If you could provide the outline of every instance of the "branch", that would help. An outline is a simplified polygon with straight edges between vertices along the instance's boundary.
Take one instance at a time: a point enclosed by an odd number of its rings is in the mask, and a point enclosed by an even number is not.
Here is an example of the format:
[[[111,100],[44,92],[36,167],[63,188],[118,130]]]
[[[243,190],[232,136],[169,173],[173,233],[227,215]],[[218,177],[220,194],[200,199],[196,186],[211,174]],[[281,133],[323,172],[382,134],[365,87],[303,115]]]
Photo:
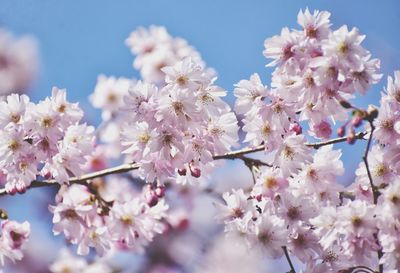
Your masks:
[[[129,163],[123,164],[118,166],[94,172],[77,177],[72,177],[68,180],[70,184],[78,184],[87,185],[87,180],[95,179],[96,178],[106,176],[111,174],[124,173],[133,170],[137,169],[141,166],[136,163]],[[36,180],[32,182],[28,189],[32,188],[45,187],[59,187],[60,185],[55,179],[46,180],[40,181]],[[0,196],[8,194],[7,193],[4,188],[0,190]]]
[[[285,256],[287,260],[291,270],[287,273],[296,273],[295,269],[292,262],[286,247],[287,246],[283,246],[282,248],[284,252]]]
[[[375,127],[373,123],[373,119],[368,119],[369,123],[371,127],[371,132],[369,136],[366,148],[363,156],[363,160],[365,164],[369,181],[371,188],[371,189],[373,196],[373,201],[376,206],[378,199],[379,195],[379,191],[377,187],[374,185],[368,161],[368,155],[370,148]],[[381,249],[380,248],[377,252],[378,258],[378,263],[380,262],[379,261],[383,255],[383,253]],[[379,273],[383,273],[383,264],[379,264]],[[376,232],[374,235],[375,239],[379,246],[379,242],[378,240]]]
[[[311,147],[315,149],[319,149],[320,147],[328,145],[337,143],[344,142],[347,140],[347,137],[339,137],[341,138],[337,138],[329,140],[324,142],[312,143],[307,143],[306,146]],[[355,135],[355,139],[364,139],[364,136],[368,134],[368,131],[363,131],[365,132],[360,132]]]
[[[71,177],[68,182],[71,184],[77,184],[88,185],[87,181],[95,178],[102,177],[113,174],[123,173],[137,169],[140,167],[140,163],[126,163],[118,166],[87,174],[77,177]],[[273,166],[258,159],[249,158],[243,155],[264,151],[265,147],[264,145],[260,145],[253,148],[245,148],[227,153],[226,154],[213,156],[213,160],[228,159],[242,159],[246,163],[250,163],[255,166]],[[27,189],[33,188],[46,187],[58,187],[61,185],[54,179],[50,179],[48,180],[34,180],[31,184]],[[329,140],[324,142],[310,143],[306,143],[307,146],[317,149],[323,146],[336,143],[345,142],[347,137],[342,137]],[[356,135],[356,139],[362,139],[369,132],[361,132]],[[7,195],[6,191],[3,187],[0,191],[0,196]]]

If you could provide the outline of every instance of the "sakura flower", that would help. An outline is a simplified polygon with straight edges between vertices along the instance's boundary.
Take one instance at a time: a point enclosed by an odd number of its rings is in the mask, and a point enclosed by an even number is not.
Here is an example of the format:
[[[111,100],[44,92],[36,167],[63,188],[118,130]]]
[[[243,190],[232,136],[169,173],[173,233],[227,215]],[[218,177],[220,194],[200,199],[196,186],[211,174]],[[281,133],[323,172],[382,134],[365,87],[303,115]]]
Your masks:
[[[206,85],[209,83],[205,80],[208,79],[202,75],[202,68],[195,63],[191,58],[186,58],[179,62],[178,62],[173,66],[167,66],[161,69],[166,75],[166,80],[165,78],[166,83],[172,87],[176,86],[182,89],[197,90],[200,85]]]
[[[378,117],[374,120],[374,124],[376,128],[375,133],[374,131],[374,136],[380,143],[385,144],[397,143],[397,141],[400,137],[400,135],[395,129],[395,125],[400,119],[400,114],[393,111],[392,105],[389,100],[381,99],[381,105],[379,111]]]
[[[115,240],[118,240],[129,248],[132,248],[139,252],[143,252],[143,247],[149,243],[157,233],[162,233],[163,229],[163,225],[157,221],[162,218],[163,214],[167,208],[164,204],[160,203],[156,206],[152,208],[148,208],[147,204],[143,203],[138,199],[131,199],[133,200],[123,203],[115,203],[111,211],[114,220],[111,224],[111,233]],[[153,214],[146,215],[148,212]]]
[[[283,177],[279,169],[265,168],[267,169],[263,169],[261,175],[257,179],[257,181],[254,187],[252,192],[253,196],[261,195],[266,197],[273,198],[277,192],[279,193],[288,186],[288,182],[285,177]]]
[[[103,113],[102,116],[104,121],[110,119],[114,112],[118,111],[123,104],[123,98],[128,92],[131,82],[129,79],[123,78],[107,77],[103,75],[99,75],[97,83],[95,89],[93,93],[89,98],[94,107],[103,109]]]
[[[11,221],[7,220],[2,223],[2,227],[3,239],[11,248],[12,249],[20,249],[27,240],[29,238],[30,232],[30,226],[29,222],[26,222],[26,221],[21,224],[14,221]]]
[[[357,28],[353,28],[350,32],[345,24],[344,25],[337,30],[331,33],[329,38],[323,46],[324,53],[327,55],[335,55],[339,57],[342,62],[342,65],[345,65],[354,70],[359,71],[363,69],[363,57],[368,55],[368,52],[361,46],[361,42],[365,39],[365,35],[360,35]]]
[[[29,98],[25,95],[10,94],[12,95],[7,96],[6,101],[0,101],[0,126],[3,128],[9,124],[13,124],[15,125],[20,124],[24,121],[26,109],[30,103]]]
[[[238,132],[237,121],[235,115],[231,112],[229,112],[224,114],[219,117],[215,117],[209,121],[208,126],[208,134],[214,143],[214,154],[221,154],[225,152],[230,150],[232,146],[236,146],[238,139],[237,130]]]
[[[394,108],[400,110],[399,106],[400,102],[400,71],[395,71],[394,74],[394,78],[393,78],[390,76],[388,76],[387,85],[387,92],[389,97],[391,101],[395,102],[396,107]]]
[[[244,80],[238,81],[240,82],[235,85],[234,94],[237,98],[235,104],[235,109],[239,114],[243,114],[249,111],[253,107],[258,104],[261,104],[262,100],[266,96],[268,91],[267,87],[263,85],[258,74],[254,73],[256,74],[251,75],[250,80]]]
[[[138,161],[147,156],[151,151],[149,143],[156,138],[158,134],[155,130],[150,130],[149,125],[145,122],[140,122],[129,126],[128,124],[126,127],[127,129],[122,132],[122,138],[123,140],[122,145],[129,147],[125,150],[123,152],[131,155],[132,159]]]
[[[152,116],[152,111],[155,111],[155,106],[153,106],[154,102],[154,98],[158,90],[156,86],[151,84],[139,81],[130,87],[128,93],[124,98],[124,102],[125,102],[124,106],[126,110],[130,110],[135,117],[134,119],[142,120],[146,118],[150,113]]]
[[[155,115],[156,120],[160,122],[161,121],[169,120],[177,125],[181,125],[185,126],[189,120],[197,120],[197,109],[195,105],[195,97],[191,95],[189,90],[177,88],[173,88],[169,90],[167,89],[168,92],[163,92],[163,96],[159,98],[159,104],[157,113]]]
[[[269,257],[276,258],[283,256],[282,246],[285,246],[287,241],[287,235],[286,231],[284,227],[284,222],[276,216],[272,215],[264,215],[257,220],[255,227],[255,233],[250,235],[249,239],[252,244],[254,244],[260,248],[260,251]]]
[[[71,103],[67,101],[66,94],[66,89],[60,89],[56,87],[52,87],[52,92],[51,101],[53,110],[59,113],[59,114],[62,118],[62,122],[66,128],[68,125],[72,125],[80,121],[83,117],[83,111],[79,108],[78,103]]]
[[[63,232],[67,239],[75,243],[82,237],[86,229],[88,217],[93,212],[94,208],[91,202],[91,195],[86,191],[84,186],[76,185],[72,185],[66,192],[62,193],[62,200],[54,206],[48,207],[53,214],[53,225],[54,223],[53,231],[56,235]]]
[[[286,138],[276,153],[275,157],[275,161],[281,169],[284,175],[288,175],[292,173],[296,173],[301,166],[302,163],[306,163],[311,160],[311,156],[309,153],[309,148],[305,144],[305,140],[304,136],[292,134]]]
[[[25,245],[29,238],[30,232],[30,224],[27,222],[19,223],[11,220],[7,220],[2,223],[2,235],[0,238],[0,262],[4,267],[4,258],[6,257],[10,259],[15,262],[17,260],[21,260],[24,256],[22,251]]]
[[[281,35],[272,37],[273,38],[266,39],[264,43],[265,49],[263,53],[266,58],[271,58],[275,60],[271,62],[266,66],[272,66],[283,63],[288,60],[294,56],[293,48],[297,43],[298,37],[298,33],[290,32],[288,28],[282,28]]]
[[[314,10],[313,14],[311,14],[307,7],[304,12],[300,10],[297,17],[298,24],[303,27],[305,36],[312,39],[315,38],[319,40],[323,39],[327,37],[330,31],[330,20],[329,22],[330,13],[326,11],[322,11]]]

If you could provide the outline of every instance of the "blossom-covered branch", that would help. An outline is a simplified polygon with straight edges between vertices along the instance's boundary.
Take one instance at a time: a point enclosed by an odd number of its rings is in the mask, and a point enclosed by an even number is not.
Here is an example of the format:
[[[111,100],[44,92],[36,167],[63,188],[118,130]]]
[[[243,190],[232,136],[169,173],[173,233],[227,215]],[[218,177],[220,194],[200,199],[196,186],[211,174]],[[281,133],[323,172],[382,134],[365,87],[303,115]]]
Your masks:
[[[94,172],[89,173],[78,177],[72,177],[68,179],[68,184],[76,184],[87,185],[89,180],[114,174],[123,173],[138,169],[141,165],[137,163],[127,163],[118,166]],[[230,159],[240,159],[251,164],[263,166],[271,166],[270,164],[260,161],[262,160],[246,157],[244,155],[264,151],[264,145],[259,146],[254,148],[245,148],[222,155],[213,156],[213,160]],[[34,180],[27,188],[36,188],[45,187],[60,186],[55,179]],[[327,141],[312,143],[306,143],[307,146],[317,149],[323,146],[346,141],[346,137],[339,137]],[[368,132],[361,132],[356,135],[356,139],[362,139]],[[0,189],[0,195],[6,195],[7,193],[6,189]]]

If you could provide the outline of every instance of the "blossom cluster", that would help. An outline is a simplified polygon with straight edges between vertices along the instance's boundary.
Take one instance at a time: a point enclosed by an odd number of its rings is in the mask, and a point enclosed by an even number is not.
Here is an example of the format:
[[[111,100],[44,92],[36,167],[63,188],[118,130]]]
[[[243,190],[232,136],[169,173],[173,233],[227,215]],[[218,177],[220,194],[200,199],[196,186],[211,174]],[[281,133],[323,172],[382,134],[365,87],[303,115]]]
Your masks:
[[[0,96],[5,96],[12,93],[21,93],[27,90],[36,76],[38,67],[38,52],[36,42],[33,38],[26,36],[16,38],[7,30],[3,28],[0,28]]]
[[[130,35],[126,40],[126,45],[130,48],[132,53],[136,56],[133,63],[133,67],[139,70],[142,79],[146,82],[151,82],[157,84],[161,84],[165,83],[165,74],[162,70],[163,67],[172,66],[178,62],[190,56],[196,63],[204,67],[204,63],[201,58],[200,54],[183,39],[178,37],[172,37],[163,26],[152,26],[148,28],[140,27],[130,34]]]
[[[49,179],[53,178],[59,183],[66,183],[71,175],[79,176],[83,173],[82,165],[86,163],[87,157],[92,153],[94,144],[93,127],[80,122],[83,116],[83,112],[78,105],[68,102],[66,98],[66,90],[54,87],[52,91],[52,96],[36,104],[29,101],[27,95],[10,94],[5,101],[0,102],[0,125],[2,129],[0,133],[0,169],[6,176],[6,191],[12,194],[25,192],[26,188],[39,176]]]
[[[215,85],[216,76],[205,67],[198,53],[189,47],[184,40],[170,37],[163,28],[154,26],[147,30],[142,28],[132,33],[128,41],[134,53],[138,54],[135,64],[145,67],[154,65],[152,55],[163,56],[168,59],[160,69],[163,82],[143,76],[143,81],[134,81],[123,78],[119,78],[100,76],[91,100],[94,106],[103,109],[103,118],[106,124],[104,129],[100,131],[100,140],[113,143],[113,150],[121,150],[128,156],[128,160],[141,163],[139,173],[142,178],[149,182],[157,181],[161,183],[168,179],[180,176],[187,179],[175,179],[184,183],[199,177],[213,159],[213,155],[222,154],[229,151],[237,144],[238,138],[237,133],[238,129],[236,117],[228,105],[220,98],[226,95],[226,91]]]
[[[94,248],[99,256],[103,256],[116,249],[143,252],[146,245],[152,240],[155,235],[163,232],[165,225],[162,221],[168,208],[163,198],[163,188],[149,186],[144,187],[142,192],[136,193],[127,181],[115,179],[104,183],[102,181],[94,182],[88,186],[79,185],[75,184],[60,190],[56,197],[56,204],[49,209],[53,214],[53,229],[55,236],[62,233],[69,242],[78,246],[77,251],[79,255],[89,255],[90,248]]]
[[[350,32],[345,25],[336,31],[330,31],[329,13],[316,11],[312,14],[307,10],[298,14],[298,21],[304,30],[291,32],[285,27],[280,35],[266,40],[264,55],[275,60],[269,65],[278,65],[273,74],[271,91],[262,84],[259,76],[255,74],[248,80],[243,80],[238,83],[235,90],[237,112],[244,115],[244,130],[247,134],[245,140],[254,146],[264,143],[266,152],[272,152],[273,164],[269,167],[250,166],[254,175],[255,183],[251,191],[233,190],[224,194],[225,205],[220,205],[219,217],[225,224],[225,231],[229,234],[241,234],[251,247],[257,246],[270,257],[277,258],[286,255],[293,255],[305,265],[304,272],[346,272],[357,266],[396,272],[400,267],[399,251],[400,219],[398,202],[400,185],[399,113],[400,72],[396,71],[394,79],[389,76],[387,87],[382,96],[380,108],[367,111],[356,109],[353,113],[351,131],[364,120],[368,121],[366,138],[372,138],[367,147],[367,151],[355,174],[355,182],[346,187],[339,183],[338,177],[345,172],[340,150],[334,150],[332,145],[326,145],[313,152],[312,145],[305,145],[305,136],[299,122],[308,121],[310,129],[308,134],[317,138],[328,139],[332,131],[328,118],[334,121],[346,120],[349,108],[355,108],[347,101],[358,91],[363,94],[371,84],[376,83],[381,77],[377,72],[379,61],[370,58],[370,54],[359,45],[364,38],[354,27]],[[347,122],[338,132],[341,137]]]
[[[249,80],[241,80],[235,86],[235,113],[223,99],[227,92],[216,84],[217,77],[212,69],[207,68],[199,53],[183,39],[173,37],[162,27],[138,28],[125,42],[136,56],[133,66],[141,72],[141,80],[101,75],[89,99],[94,107],[102,110],[102,122],[96,130],[82,122],[83,112],[78,105],[67,101],[66,91],[54,87],[51,96],[37,103],[32,103],[26,95],[11,94],[0,105],[0,169],[6,180],[5,189],[7,194],[23,193],[33,182],[40,185],[50,182],[59,187],[54,204],[49,206],[55,235],[61,234],[76,248],[79,255],[88,255],[92,251],[101,256],[110,256],[117,251],[129,251],[142,254],[155,248],[157,259],[168,259],[166,266],[145,265],[147,270],[174,272],[173,250],[165,250],[181,240],[174,232],[188,229],[190,215],[194,210],[195,196],[202,194],[219,195],[213,188],[201,188],[215,167],[215,158],[242,159],[251,172],[254,184],[248,189],[234,189],[221,195],[225,204],[217,203],[218,217],[224,224],[224,230],[232,241],[245,240],[245,245],[270,258],[286,257],[293,268],[290,257],[296,257],[304,266],[303,273],[349,272],[358,266],[376,271],[395,273],[400,267],[400,70],[389,78],[378,109],[371,106],[368,110],[358,109],[349,102],[358,93],[363,94],[382,77],[378,71],[380,64],[361,44],[365,37],[355,28],[349,30],[346,25],[332,31],[328,12],[306,10],[298,13],[299,30],[283,29],[280,35],[265,40],[264,56],[273,60],[268,66],[276,66],[272,76],[271,89],[263,84],[258,74],[253,74]],[[348,129],[347,142],[351,144],[355,142],[355,131],[365,121],[365,131],[357,137],[367,140],[363,159],[356,170],[353,183],[345,187],[338,178],[345,173],[341,150],[334,148],[333,144],[342,140]],[[23,246],[30,233],[30,224],[4,220],[0,240],[0,259],[21,260]],[[64,250],[49,269],[54,273],[70,272],[83,273],[116,271],[104,259],[96,259],[92,264]],[[243,150],[231,151],[238,143],[238,122],[236,114],[243,116],[244,142],[251,144]],[[337,133],[342,138],[327,142],[309,143],[310,137],[326,140],[332,136],[332,125],[342,121]],[[122,152],[126,164],[108,169],[109,160],[118,160]],[[246,157],[250,153],[260,150],[259,145],[267,155],[263,158]],[[207,258],[212,265],[225,257],[215,254]],[[138,168],[138,176],[116,174]],[[227,269],[211,266],[216,273]],[[158,234],[163,234],[164,241],[157,242]],[[307,132],[302,130],[307,123]]]
[[[327,139],[332,135],[331,121],[342,121],[348,119],[348,114],[342,104],[352,98],[358,90],[363,95],[370,85],[378,82],[381,76],[378,72],[380,64],[379,59],[371,59],[371,55],[361,44],[366,36],[359,34],[357,27],[350,30],[346,25],[332,31],[329,19],[331,13],[324,11],[316,11],[312,14],[307,9],[298,13],[298,22],[302,29],[291,31],[287,28],[283,28],[281,34],[265,40],[264,56],[274,60],[266,66],[276,66],[272,75],[271,90],[264,86],[257,74],[252,75],[249,80],[242,80],[237,84],[234,92],[236,97],[236,111],[240,114],[244,114],[243,129],[246,133],[246,141],[253,145],[264,143],[267,151],[271,151],[277,149],[286,137],[294,132],[298,134],[301,129],[299,122],[308,122],[309,134],[319,139]],[[354,127],[350,127],[350,133],[354,134]]]

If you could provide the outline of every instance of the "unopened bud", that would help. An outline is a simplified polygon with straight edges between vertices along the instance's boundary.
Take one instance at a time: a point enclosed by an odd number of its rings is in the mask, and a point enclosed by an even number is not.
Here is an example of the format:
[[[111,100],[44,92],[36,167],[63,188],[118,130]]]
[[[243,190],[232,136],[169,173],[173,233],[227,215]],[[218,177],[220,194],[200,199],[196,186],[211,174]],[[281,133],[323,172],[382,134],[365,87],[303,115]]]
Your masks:
[[[158,204],[159,199],[155,193],[151,192],[150,193],[146,195],[146,201],[149,206],[152,207]]]
[[[337,129],[337,134],[339,137],[343,137],[345,135],[346,131],[344,126],[342,126]]]
[[[348,135],[346,140],[348,144],[354,144],[356,141],[356,136],[354,132],[350,132],[350,134]]]
[[[48,179],[52,178],[52,174],[50,172],[46,172],[46,174],[44,176],[45,179]]]
[[[201,170],[199,168],[195,167],[193,168],[191,168],[191,175],[196,178],[199,178],[201,175]]]
[[[358,127],[362,124],[362,119],[359,115],[355,115],[352,119],[352,125],[357,128]]]
[[[160,198],[164,197],[165,193],[165,188],[164,186],[161,186],[157,187],[154,191],[154,192],[157,196],[158,197]]]
[[[289,130],[296,133],[296,135],[300,135],[302,132],[302,128],[300,124],[298,123],[294,123],[290,125]]]
[[[185,169],[178,169],[178,174],[181,176],[186,176],[187,170]]]

